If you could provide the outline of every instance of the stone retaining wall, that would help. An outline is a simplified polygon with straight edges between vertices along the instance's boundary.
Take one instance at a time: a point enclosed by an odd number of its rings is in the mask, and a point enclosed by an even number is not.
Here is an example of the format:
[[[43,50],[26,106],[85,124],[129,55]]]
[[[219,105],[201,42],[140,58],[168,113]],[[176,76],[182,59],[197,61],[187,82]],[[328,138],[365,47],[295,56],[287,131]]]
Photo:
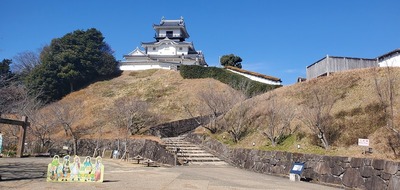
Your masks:
[[[142,156],[142,157],[150,159],[157,162],[170,165],[174,165],[175,159],[173,155],[167,152],[164,146],[155,141],[144,139],[130,139],[127,143],[129,153],[129,157],[132,158],[138,155]],[[82,139],[78,141],[78,147],[77,154],[81,156],[92,156],[96,147],[96,140],[88,139]],[[97,151],[97,155],[102,155],[104,149],[110,151],[118,149],[118,140],[101,140]],[[123,140],[119,142],[120,152],[120,156],[122,156],[124,148]],[[68,145],[72,146],[71,143],[65,142],[62,145]],[[61,143],[57,148],[60,150],[62,149]]]
[[[208,149],[216,155],[231,164],[238,167],[256,172],[284,176],[288,176],[293,163],[296,162],[305,162],[305,167],[301,176],[303,180],[311,181],[319,183],[325,183],[346,188],[371,189],[387,189],[391,190],[400,189],[400,163],[391,161],[367,158],[358,158],[331,156],[314,155],[310,154],[294,153],[275,151],[265,151],[248,149],[230,148],[216,140],[206,136],[193,134],[189,134],[185,139],[200,145]]]
[[[210,116],[200,116],[196,117],[187,119],[179,120],[161,124],[150,128],[149,133],[154,136],[157,136],[162,138],[169,137],[175,137],[184,134],[188,133],[188,132],[193,130],[199,126],[208,123],[210,120]]]

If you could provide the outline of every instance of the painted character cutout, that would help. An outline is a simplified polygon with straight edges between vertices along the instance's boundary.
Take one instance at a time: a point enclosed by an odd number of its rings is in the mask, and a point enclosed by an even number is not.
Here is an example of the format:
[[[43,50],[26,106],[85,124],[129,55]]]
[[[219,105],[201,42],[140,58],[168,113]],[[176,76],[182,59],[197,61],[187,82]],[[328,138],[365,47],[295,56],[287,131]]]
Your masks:
[[[80,177],[79,174],[81,166],[80,163],[80,159],[79,157],[75,155],[74,160],[74,161],[71,165],[71,180],[74,181],[77,179],[77,181],[80,181]]]
[[[71,156],[67,155],[66,156],[65,155],[63,159],[62,172],[63,174],[62,181],[68,181],[68,178],[70,174],[70,157]]]
[[[95,168],[94,167],[95,173],[95,179],[93,180],[97,181],[102,182],[103,178],[102,177],[102,173],[104,169],[103,169],[104,167],[103,166],[101,157],[97,157],[96,159]]]
[[[59,176],[60,178],[59,164],[60,166],[59,160],[59,156],[57,155],[56,154],[53,158],[52,162],[50,163],[49,170],[49,174],[48,174],[50,178],[50,179],[47,180],[49,181],[58,181]]]
[[[82,170],[83,174],[82,178],[86,180],[84,181],[87,181],[91,179],[92,170],[92,166],[91,159],[89,156],[87,156],[84,161]]]

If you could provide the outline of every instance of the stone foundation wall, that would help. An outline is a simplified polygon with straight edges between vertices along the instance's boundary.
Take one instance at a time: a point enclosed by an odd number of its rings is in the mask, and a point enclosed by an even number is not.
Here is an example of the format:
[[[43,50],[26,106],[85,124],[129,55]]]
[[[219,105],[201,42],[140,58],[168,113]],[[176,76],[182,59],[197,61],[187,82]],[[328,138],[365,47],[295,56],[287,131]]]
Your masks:
[[[161,124],[150,128],[149,132],[151,135],[156,136],[163,138],[168,137],[175,137],[184,134],[188,133],[188,132],[193,130],[202,124],[207,124],[210,120],[210,116],[200,116],[196,117],[187,119],[179,120]]]
[[[386,189],[393,190],[400,189],[400,163],[391,161],[367,158],[360,158],[314,155],[310,154],[294,153],[275,151],[264,151],[248,149],[240,149],[230,148],[216,140],[206,136],[193,134],[189,134],[186,140],[200,145],[209,150],[232,165],[245,169],[261,173],[283,176],[288,176],[293,163],[296,162],[305,162],[305,167],[301,176],[303,180],[311,181],[319,183],[324,183],[346,188],[371,189]]]
[[[155,141],[143,139],[130,139],[127,143],[129,153],[129,157],[131,158],[139,155],[145,158],[147,158],[157,162],[170,165],[174,165],[175,160],[173,155],[167,152],[164,146]],[[107,150],[111,151],[113,150],[117,150],[119,145],[120,156],[122,156],[124,149],[125,145],[124,145],[123,141],[113,140],[102,140],[100,142],[95,156],[103,154],[103,150]],[[93,156],[96,146],[96,140],[88,139],[82,139],[78,141],[77,154],[81,156]],[[67,142],[62,143],[62,145],[66,145],[72,147],[72,144]],[[61,143],[60,146],[55,147],[61,151],[62,148]]]

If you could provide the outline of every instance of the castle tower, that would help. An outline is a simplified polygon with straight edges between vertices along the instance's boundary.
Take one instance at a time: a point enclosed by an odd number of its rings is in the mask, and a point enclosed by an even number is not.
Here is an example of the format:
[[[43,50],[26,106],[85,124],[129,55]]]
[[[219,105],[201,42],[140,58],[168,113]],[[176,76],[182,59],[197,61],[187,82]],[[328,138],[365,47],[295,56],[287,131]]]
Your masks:
[[[144,50],[137,48],[128,54],[123,56],[124,60],[120,62],[120,70],[135,70],[158,69],[163,69],[178,70],[180,65],[195,65],[208,66],[201,51],[196,51],[192,42],[184,41],[189,37],[183,17],[178,20],[167,20],[163,17],[160,22],[160,24],[154,24],[153,27],[155,31],[155,41],[141,44]]]

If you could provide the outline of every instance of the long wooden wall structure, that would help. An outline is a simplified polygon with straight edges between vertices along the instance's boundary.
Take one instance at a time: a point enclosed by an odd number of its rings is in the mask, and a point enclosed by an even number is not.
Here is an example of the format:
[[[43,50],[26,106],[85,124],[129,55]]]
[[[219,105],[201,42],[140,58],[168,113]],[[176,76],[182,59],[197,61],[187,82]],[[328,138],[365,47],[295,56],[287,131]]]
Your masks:
[[[326,56],[326,57],[322,59],[307,67],[307,80],[321,76],[329,75],[331,73],[348,70],[373,67],[378,67],[378,63],[376,59],[370,59],[356,58],[346,57]]]

